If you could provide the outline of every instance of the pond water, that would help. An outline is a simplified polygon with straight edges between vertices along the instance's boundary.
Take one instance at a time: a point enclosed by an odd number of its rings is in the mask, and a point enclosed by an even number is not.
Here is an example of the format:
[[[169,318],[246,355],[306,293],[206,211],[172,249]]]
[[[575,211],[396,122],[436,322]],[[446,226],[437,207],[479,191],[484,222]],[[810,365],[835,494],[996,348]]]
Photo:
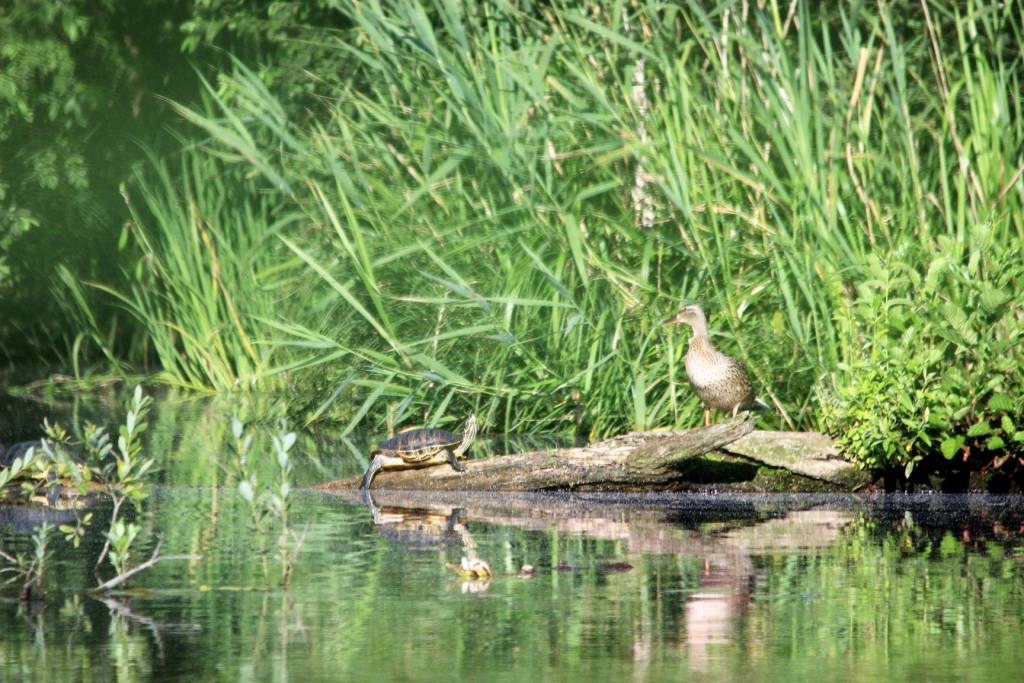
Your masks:
[[[374,493],[375,515],[357,495],[300,490],[292,495],[292,527],[308,533],[288,588],[281,588],[272,533],[269,557],[262,556],[246,502],[222,467],[227,424],[221,412],[202,403],[165,407],[154,415],[147,448],[161,463],[160,485],[135,518],[143,527],[139,559],[147,558],[158,535],[164,538],[164,553],[201,554],[203,560],[162,563],[139,575],[128,589],[99,599],[89,596],[106,508],[100,508],[86,541],[78,550],[56,538],[46,603],[21,604],[10,586],[0,594],[0,680],[352,680],[411,681],[716,680],[917,681],[1020,680],[1024,664],[1024,500],[1015,497],[916,495],[547,495]],[[355,473],[364,466],[341,440],[306,434],[298,443],[297,486]],[[0,548],[26,552],[36,519],[0,513]],[[463,558],[485,560],[496,575],[489,579],[463,579],[452,570]],[[72,424],[82,416],[57,405],[50,408]],[[0,439],[24,438],[8,430]]]

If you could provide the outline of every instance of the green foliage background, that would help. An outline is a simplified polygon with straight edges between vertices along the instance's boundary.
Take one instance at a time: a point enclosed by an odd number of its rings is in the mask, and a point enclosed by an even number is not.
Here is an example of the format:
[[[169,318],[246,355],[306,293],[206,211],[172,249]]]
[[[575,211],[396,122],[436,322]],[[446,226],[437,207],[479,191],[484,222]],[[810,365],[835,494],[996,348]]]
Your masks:
[[[1009,6],[986,2],[857,5],[752,3],[505,3],[476,5],[396,1],[350,4],[195,2],[164,24],[193,60],[213,43],[230,48],[197,65],[193,92],[173,97],[177,135],[153,135],[149,159],[126,189],[128,228],[120,248],[106,241],[113,276],[68,258],[58,290],[70,295],[56,350],[81,373],[89,363],[160,366],[163,380],[205,391],[270,390],[288,395],[292,413],[309,422],[334,420],[350,431],[365,423],[454,423],[473,409],[498,431],[570,430],[590,436],[697,421],[701,409],[682,376],[685,336],[657,324],[685,299],[704,303],[719,347],[745,361],[782,427],[830,429],[864,465],[912,475],[920,461],[1012,468],[1022,453],[1021,240],[1024,236],[1021,16]],[[29,270],[36,282],[53,283],[54,264]]]

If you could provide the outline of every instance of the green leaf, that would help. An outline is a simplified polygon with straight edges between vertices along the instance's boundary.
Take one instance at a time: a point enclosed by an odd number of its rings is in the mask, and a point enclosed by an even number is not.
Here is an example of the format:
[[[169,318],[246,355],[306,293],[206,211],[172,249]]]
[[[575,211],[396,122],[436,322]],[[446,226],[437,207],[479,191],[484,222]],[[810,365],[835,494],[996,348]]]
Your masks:
[[[1001,449],[1005,447],[1005,443],[1002,437],[998,435],[993,435],[987,440],[986,445],[987,450],[997,450]]]
[[[965,437],[962,435],[956,435],[958,436],[948,437],[942,441],[940,447],[943,456],[948,460],[952,459],[963,445],[965,441]]]
[[[950,532],[946,532],[940,543],[940,551],[942,555],[949,556],[958,554],[963,551],[961,545]]]
[[[991,433],[992,429],[986,421],[982,421],[971,426],[967,433],[967,437],[983,436]]]
[[[568,21],[575,24],[592,33],[602,40],[619,46],[639,55],[643,55],[651,59],[657,59],[656,55],[651,52],[644,44],[632,40],[619,31],[611,29],[603,25],[590,20],[577,12],[567,11],[561,16]]]
[[[325,283],[345,299],[348,304],[375,329],[382,338],[398,353],[404,355],[406,350],[403,344],[391,334],[390,330],[363,305],[348,285],[339,281],[322,265],[298,246],[279,234],[279,239],[317,273]]]
[[[988,402],[987,406],[990,411],[1010,412],[1014,410],[1014,400],[1005,394],[998,393],[992,395]]]
[[[581,281],[585,289],[589,282],[589,277],[584,258],[583,247],[584,240],[581,227],[578,220],[573,216],[567,213],[563,215],[563,225],[572,256]]]
[[[988,222],[978,222],[972,227],[970,236],[973,247],[979,251],[983,252],[988,250],[992,246],[994,239],[994,230],[992,224]]]
[[[980,302],[983,309],[990,314],[996,314],[1009,300],[1011,296],[1003,290],[996,288],[986,286],[980,297]]]
[[[926,292],[931,293],[935,291],[938,287],[939,281],[943,271],[949,267],[951,261],[946,255],[941,255],[932,260],[925,278],[924,288]]]
[[[1007,415],[1004,414],[1001,418],[1000,423],[1001,428],[1005,435],[1009,435],[1015,433],[1015,426],[1012,419]]]
[[[911,460],[906,463],[904,472],[905,478],[909,479],[913,471],[915,466],[915,460]]]
[[[978,339],[976,332],[970,326],[969,321],[966,313],[957,305],[952,302],[946,302],[942,308],[942,312],[948,324],[966,344],[973,346],[977,343]]]

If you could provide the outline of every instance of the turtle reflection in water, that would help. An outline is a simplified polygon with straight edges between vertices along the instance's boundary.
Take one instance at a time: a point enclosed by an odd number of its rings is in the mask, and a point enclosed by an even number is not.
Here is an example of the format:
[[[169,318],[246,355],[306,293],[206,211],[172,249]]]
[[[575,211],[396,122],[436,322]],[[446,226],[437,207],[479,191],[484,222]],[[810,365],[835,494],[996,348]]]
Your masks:
[[[365,473],[359,488],[364,490],[368,489],[377,471],[381,469],[401,469],[425,467],[447,463],[456,471],[461,472],[466,469],[458,460],[467,456],[477,433],[477,423],[475,415],[470,415],[465,424],[461,435],[438,429],[422,428],[414,429],[400,433],[382,442],[372,453],[373,458]]]
[[[428,550],[441,549],[451,540],[457,540],[464,554],[458,565],[446,562],[446,566],[463,580],[463,592],[477,592],[487,589],[487,581],[495,575],[488,562],[479,557],[477,544],[463,521],[464,509],[455,507],[447,514],[441,514],[433,510],[386,505],[378,508],[369,492],[364,490],[363,495],[373,517],[374,525],[384,537],[408,550]]]
[[[423,508],[405,508],[388,505],[377,507],[374,503],[371,508],[375,528],[388,541],[404,550],[413,551],[430,551],[442,549],[449,545],[457,545],[464,541],[461,531],[465,529],[463,521],[464,512],[463,508],[456,508],[445,514]]]

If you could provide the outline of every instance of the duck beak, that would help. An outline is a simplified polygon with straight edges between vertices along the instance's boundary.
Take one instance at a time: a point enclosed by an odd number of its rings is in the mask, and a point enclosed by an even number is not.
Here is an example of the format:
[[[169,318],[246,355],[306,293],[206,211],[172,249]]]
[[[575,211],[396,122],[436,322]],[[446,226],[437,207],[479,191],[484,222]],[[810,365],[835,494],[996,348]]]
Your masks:
[[[661,322],[661,326],[667,326],[674,325],[679,323],[678,315],[669,318]]]

